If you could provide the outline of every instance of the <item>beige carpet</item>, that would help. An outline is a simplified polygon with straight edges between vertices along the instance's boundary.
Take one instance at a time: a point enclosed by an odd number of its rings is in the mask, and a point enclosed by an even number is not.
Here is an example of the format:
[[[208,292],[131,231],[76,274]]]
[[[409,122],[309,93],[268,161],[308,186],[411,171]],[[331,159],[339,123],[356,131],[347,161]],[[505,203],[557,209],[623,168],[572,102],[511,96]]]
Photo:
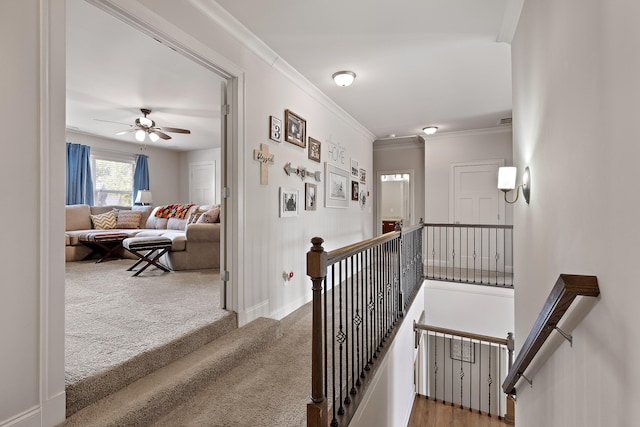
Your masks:
[[[219,308],[220,283],[218,270],[205,270],[164,273],[154,268],[147,269],[141,276],[134,277],[126,269],[135,262],[127,259],[96,264],[92,261],[66,263],[66,306],[65,379],[67,387],[67,403],[68,415],[95,400],[120,388],[155,369],[173,361],[236,327],[235,315]],[[212,328],[211,324],[223,324],[223,328]]]
[[[264,351],[252,355],[204,389],[196,396],[166,415],[153,425],[159,427],[168,427],[181,426],[187,427],[226,426],[241,427],[265,426],[292,427],[306,425],[306,407],[311,389],[311,305],[307,304],[281,321],[283,336]]]

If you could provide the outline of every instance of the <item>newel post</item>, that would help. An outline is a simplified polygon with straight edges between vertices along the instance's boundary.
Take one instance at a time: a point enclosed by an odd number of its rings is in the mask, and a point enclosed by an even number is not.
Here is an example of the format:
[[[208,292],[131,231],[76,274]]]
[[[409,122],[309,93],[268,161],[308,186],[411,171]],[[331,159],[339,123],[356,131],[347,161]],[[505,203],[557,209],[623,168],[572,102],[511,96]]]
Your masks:
[[[314,427],[326,427],[328,423],[327,414],[327,402],[325,397],[323,387],[322,330],[322,283],[326,276],[327,264],[327,254],[322,246],[323,239],[319,237],[315,237],[311,239],[312,246],[310,250],[307,254],[307,274],[311,279],[313,284],[312,289],[312,314],[313,318],[312,329],[312,390],[309,403],[307,405],[307,426]]]

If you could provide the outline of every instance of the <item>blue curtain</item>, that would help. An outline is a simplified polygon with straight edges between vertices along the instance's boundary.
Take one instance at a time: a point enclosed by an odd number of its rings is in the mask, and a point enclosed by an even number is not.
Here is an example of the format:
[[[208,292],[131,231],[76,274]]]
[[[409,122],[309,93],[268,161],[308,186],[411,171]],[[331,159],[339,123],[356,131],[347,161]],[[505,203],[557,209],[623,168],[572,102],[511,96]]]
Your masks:
[[[136,162],[134,171],[133,188],[133,197],[135,202],[139,190],[149,190],[149,177],[148,160],[148,156],[142,154],[138,154],[136,158]]]
[[[93,186],[90,162],[90,147],[84,145],[71,143],[67,142],[66,147],[66,205],[79,204],[84,204],[93,205]]]

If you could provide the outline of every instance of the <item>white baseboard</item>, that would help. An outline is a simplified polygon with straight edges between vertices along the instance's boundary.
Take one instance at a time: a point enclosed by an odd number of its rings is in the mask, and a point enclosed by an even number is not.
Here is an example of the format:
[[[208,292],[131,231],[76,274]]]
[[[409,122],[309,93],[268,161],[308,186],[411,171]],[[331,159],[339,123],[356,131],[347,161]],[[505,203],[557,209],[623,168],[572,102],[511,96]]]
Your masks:
[[[241,327],[260,317],[270,317],[269,308],[269,300],[265,300],[247,309],[238,312],[238,326]]]
[[[66,393],[63,391],[43,402],[41,406],[35,406],[6,420],[0,422],[0,427],[52,427],[57,426],[65,420],[66,412]]]
[[[293,312],[302,306],[312,300],[312,294],[309,295],[301,296],[274,313],[271,313],[271,317],[275,319],[280,320]]]
[[[11,418],[0,423],[0,427],[39,427],[41,419],[41,410],[40,406],[36,406],[26,411]]]

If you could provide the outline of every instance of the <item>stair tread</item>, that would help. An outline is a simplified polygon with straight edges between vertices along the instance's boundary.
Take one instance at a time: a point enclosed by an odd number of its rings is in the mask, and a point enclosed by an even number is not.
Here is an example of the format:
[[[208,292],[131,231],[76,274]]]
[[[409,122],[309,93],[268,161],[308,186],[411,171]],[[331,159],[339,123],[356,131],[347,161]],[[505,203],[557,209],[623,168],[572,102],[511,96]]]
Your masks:
[[[63,426],[81,426],[138,425],[148,424],[195,394],[199,389],[244,360],[248,356],[262,349],[283,335],[280,321],[266,318],[259,318],[241,328],[236,329],[181,358],[155,371],[111,395],[81,410],[66,420]]]

